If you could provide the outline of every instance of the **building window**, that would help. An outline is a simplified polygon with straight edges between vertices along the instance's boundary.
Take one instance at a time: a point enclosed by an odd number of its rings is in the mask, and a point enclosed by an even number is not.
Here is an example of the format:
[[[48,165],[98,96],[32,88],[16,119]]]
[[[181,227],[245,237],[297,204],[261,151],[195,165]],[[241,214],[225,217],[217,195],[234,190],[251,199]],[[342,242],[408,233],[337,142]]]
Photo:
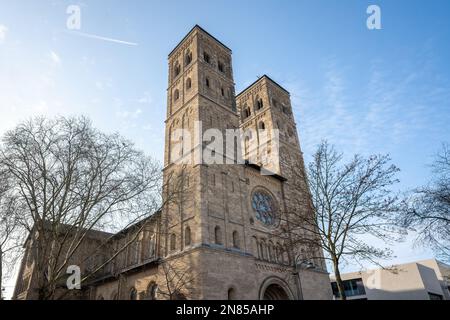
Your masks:
[[[135,264],[139,263],[140,261],[140,253],[141,243],[139,241],[134,243],[133,262]]]
[[[277,216],[277,211],[274,198],[268,193],[264,190],[258,190],[253,193],[252,198],[252,206],[255,212],[257,219],[266,225],[271,226],[275,224]]]
[[[222,86],[221,91],[221,95],[224,96],[225,94],[224,88]]]
[[[218,226],[216,226],[214,230],[215,242],[215,244],[220,245],[222,245],[222,232],[220,227]]]
[[[276,259],[275,260],[274,250],[274,246],[272,242],[270,241],[269,240],[268,249],[268,260],[271,261],[275,261]]]
[[[205,62],[209,64],[210,62],[210,55],[206,52],[204,52],[203,57]]]
[[[279,263],[283,263],[283,258],[282,253],[283,255],[283,250],[281,244],[278,243],[276,249],[276,261]]]
[[[130,291],[130,300],[137,300],[137,290],[133,287]]]
[[[260,245],[260,258],[263,260],[265,260],[267,256],[266,251],[266,245],[264,240],[261,240]]]
[[[227,299],[230,300],[236,300],[236,290],[233,288],[229,288],[227,294]]]
[[[260,130],[265,130],[266,129],[265,124],[263,121],[260,121],[258,126]]]
[[[220,61],[218,61],[218,70],[223,73],[224,73],[224,64]]]
[[[180,74],[181,70],[180,66],[178,62],[178,60],[175,64],[174,69],[174,77],[176,77]]]
[[[185,64],[186,66],[190,64],[192,61],[192,52],[190,52],[189,49],[185,56]]]
[[[104,297],[101,295],[100,294],[97,298],[97,300],[104,300]]]
[[[210,82],[209,78],[206,77],[205,80],[205,84],[207,88],[210,88]]]
[[[188,225],[185,229],[185,245],[188,246],[191,244],[191,230],[189,226]]]
[[[282,131],[282,127],[279,121],[276,121],[276,125],[279,130]]]
[[[246,105],[243,110],[243,113],[244,119],[250,117],[251,115],[250,107],[249,109]]]
[[[246,136],[244,142],[244,149],[245,157],[247,158],[249,155],[250,141],[250,137]]]
[[[237,231],[233,231],[232,237],[233,243],[233,247],[239,249],[240,247],[240,242],[239,235]]]
[[[293,129],[290,127],[288,127],[288,131],[287,129],[288,133],[289,138],[290,137],[293,137],[294,135]]]
[[[261,98],[257,98],[256,103],[256,110],[259,110],[263,108],[263,100]]]
[[[149,257],[151,258],[155,256],[155,235],[153,235],[150,237],[149,244]]]
[[[272,100],[272,105],[275,109],[276,108],[278,107],[278,103],[276,99],[274,97]]]
[[[366,294],[363,282],[361,278],[357,278],[359,279],[344,280],[343,282],[344,290],[346,297],[358,296]],[[336,298],[340,298],[338,287],[336,281],[331,283],[333,294]]]
[[[179,91],[177,88],[174,92],[174,101],[177,101],[179,98]]]
[[[157,300],[158,285],[154,282],[150,282],[147,288],[147,299],[150,300]]]
[[[176,250],[176,236],[173,232],[170,237],[170,250],[172,251]]]
[[[192,85],[191,77],[190,79],[189,77],[186,81],[186,86],[187,90],[191,89]]]

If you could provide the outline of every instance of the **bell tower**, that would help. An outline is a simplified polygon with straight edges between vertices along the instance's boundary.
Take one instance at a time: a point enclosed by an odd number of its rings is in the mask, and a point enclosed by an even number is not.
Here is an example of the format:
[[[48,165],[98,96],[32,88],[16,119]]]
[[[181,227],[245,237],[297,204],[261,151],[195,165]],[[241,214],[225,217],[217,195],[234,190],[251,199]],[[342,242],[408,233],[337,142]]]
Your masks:
[[[182,200],[171,201],[166,213],[167,217],[167,234],[164,249],[166,255],[178,249],[186,249],[188,242],[190,247],[211,241],[208,237],[209,231],[206,219],[205,193],[209,180],[221,178],[211,172],[220,165],[205,165],[202,158],[204,151],[208,144],[202,141],[205,132],[210,129],[219,130],[224,138],[225,130],[239,127],[239,119],[236,108],[232,65],[231,50],[199,26],[197,24],[182,40],[168,56],[168,67],[169,71],[167,97],[167,116],[166,120],[164,178],[167,191],[166,198],[172,197],[174,192],[173,188],[179,188],[184,184],[185,193]],[[188,227],[190,231],[190,241],[186,241],[187,236],[186,231]],[[171,240],[176,239],[176,245],[171,244]],[[226,156],[219,154],[215,156]]]

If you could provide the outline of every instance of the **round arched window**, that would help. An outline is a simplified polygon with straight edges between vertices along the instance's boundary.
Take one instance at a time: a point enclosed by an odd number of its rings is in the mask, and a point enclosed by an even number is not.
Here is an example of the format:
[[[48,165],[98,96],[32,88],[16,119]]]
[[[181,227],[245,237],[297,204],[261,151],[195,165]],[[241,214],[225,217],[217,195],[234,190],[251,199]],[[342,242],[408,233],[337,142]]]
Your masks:
[[[267,225],[272,226],[276,223],[276,209],[275,202],[272,196],[267,192],[263,190],[258,190],[253,193],[252,200],[252,206],[255,211],[256,217],[259,220],[263,223]]]

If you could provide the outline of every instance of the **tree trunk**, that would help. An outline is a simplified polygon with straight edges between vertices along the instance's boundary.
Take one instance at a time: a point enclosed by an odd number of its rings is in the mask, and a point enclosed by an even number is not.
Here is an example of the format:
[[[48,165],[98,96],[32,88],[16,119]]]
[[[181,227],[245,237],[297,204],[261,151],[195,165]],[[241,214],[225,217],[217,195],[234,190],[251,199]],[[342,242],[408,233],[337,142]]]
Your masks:
[[[336,281],[337,287],[338,287],[339,295],[341,300],[346,300],[346,298],[343,281],[342,280],[339,268],[338,261],[336,258],[333,258],[333,264]]]

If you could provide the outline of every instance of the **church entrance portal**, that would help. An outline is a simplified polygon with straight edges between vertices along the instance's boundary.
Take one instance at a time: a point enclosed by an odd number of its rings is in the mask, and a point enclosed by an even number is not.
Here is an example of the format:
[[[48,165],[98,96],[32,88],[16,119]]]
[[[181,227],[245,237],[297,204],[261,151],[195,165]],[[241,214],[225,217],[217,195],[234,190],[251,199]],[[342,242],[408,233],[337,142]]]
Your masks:
[[[289,297],[285,290],[279,285],[277,284],[270,284],[266,289],[263,296],[263,300],[289,300]]]

